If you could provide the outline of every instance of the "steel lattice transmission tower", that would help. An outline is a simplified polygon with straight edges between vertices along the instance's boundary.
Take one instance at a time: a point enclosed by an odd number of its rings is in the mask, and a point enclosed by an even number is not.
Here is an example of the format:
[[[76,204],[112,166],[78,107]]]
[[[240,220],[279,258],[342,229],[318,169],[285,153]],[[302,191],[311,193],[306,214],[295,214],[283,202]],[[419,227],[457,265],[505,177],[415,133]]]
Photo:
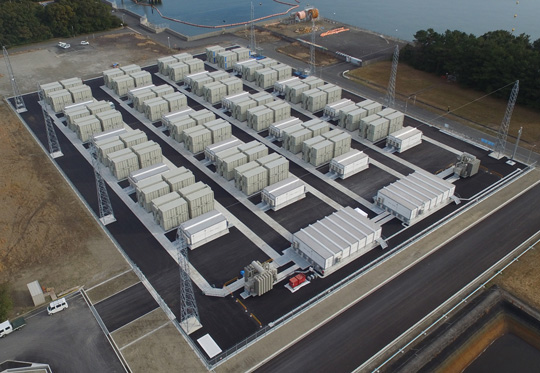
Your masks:
[[[385,99],[385,105],[390,108],[393,108],[395,105],[395,87],[396,83],[397,71],[399,59],[399,47],[400,46],[396,45],[394,50],[393,57],[391,73],[388,85],[387,93]]]
[[[310,75],[315,75],[316,69],[315,62],[316,64],[315,53],[315,40],[316,36],[315,25],[315,20],[316,19],[312,18],[312,27],[310,51]]]
[[[26,106],[18,88],[12,68],[7,50],[3,45],[3,55],[6,65],[9,77],[12,87],[15,103],[16,110],[18,113],[27,112]]]
[[[254,18],[254,6],[252,1],[251,3],[251,15],[250,34],[250,47],[249,47],[253,53],[256,53],[256,40],[255,35]]]
[[[46,103],[43,91],[41,89],[38,83],[38,96],[41,103],[42,112],[44,119],[46,127],[46,131],[49,149],[49,152],[52,158],[56,158],[62,156],[63,156],[54,128],[54,125],[51,118],[47,112],[46,107]]]
[[[197,305],[191,280],[190,271],[190,267],[188,257],[188,247],[185,243],[180,228],[178,228],[176,242],[178,253],[178,259],[180,270],[180,302],[181,314],[180,325],[188,335],[201,327],[200,319]]]
[[[499,130],[497,140],[494,147],[493,156],[496,158],[502,158],[504,155],[511,118],[516,102],[519,90],[519,80],[517,80],[514,85],[513,89],[512,89],[504,117]]]
[[[98,154],[97,149],[93,140],[92,140],[89,148],[93,166],[95,177],[98,201],[99,213],[99,218],[103,225],[107,225],[108,224],[116,221],[113,211],[112,204],[111,204],[105,182],[101,174],[101,163],[98,158]]]

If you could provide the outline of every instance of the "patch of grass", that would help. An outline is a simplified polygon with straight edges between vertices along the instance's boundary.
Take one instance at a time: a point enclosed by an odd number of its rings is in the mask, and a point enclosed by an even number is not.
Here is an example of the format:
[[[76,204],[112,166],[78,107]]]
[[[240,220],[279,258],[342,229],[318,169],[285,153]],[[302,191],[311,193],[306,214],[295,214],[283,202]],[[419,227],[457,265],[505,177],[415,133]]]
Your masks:
[[[497,131],[504,117],[507,105],[507,100],[499,99],[474,90],[461,88],[457,83],[447,81],[444,77],[440,77],[417,70],[401,62],[398,68],[398,72],[396,80],[396,98],[406,101],[408,106],[415,105],[420,105],[440,115],[447,112],[450,107],[449,118],[480,129],[491,134]],[[513,136],[517,136],[518,128],[523,127],[522,140],[530,145],[540,144],[540,112],[535,110],[516,105],[513,113],[509,133]],[[350,71],[348,75],[360,83],[376,89],[382,92],[386,91],[391,69],[391,62],[384,61]]]

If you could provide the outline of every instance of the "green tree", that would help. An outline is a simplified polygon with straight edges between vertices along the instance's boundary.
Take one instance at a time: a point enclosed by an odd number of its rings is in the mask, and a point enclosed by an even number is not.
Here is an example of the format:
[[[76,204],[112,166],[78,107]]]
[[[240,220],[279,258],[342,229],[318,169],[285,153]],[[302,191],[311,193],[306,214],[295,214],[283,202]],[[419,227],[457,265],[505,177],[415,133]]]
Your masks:
[[[2,322],[8,318],[8,315],[12,307],[12,301],[9,292],[9,287],[7,283],[2,283],[4,284],[0,284],[0,322]]]

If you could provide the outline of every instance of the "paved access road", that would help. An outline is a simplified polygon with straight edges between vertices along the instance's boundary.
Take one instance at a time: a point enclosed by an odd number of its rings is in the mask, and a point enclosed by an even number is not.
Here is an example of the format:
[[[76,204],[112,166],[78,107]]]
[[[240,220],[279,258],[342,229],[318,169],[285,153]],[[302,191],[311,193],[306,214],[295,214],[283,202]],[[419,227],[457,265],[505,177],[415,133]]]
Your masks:
[[[77,294],[67,298],[69,308],[49,317],[44,307],[26,317],[27,325],[23,328],[5,337],[0,340],[0,362],[7,360],[17,360],[49,364],[54,373],[93,373],[97,372],[118,373],[125,371],[81,295]]]
[[[315,371],[350,372],[366,361],[414,324],[503,257],[510,251],[539,230],[540,212],[537,207],[540,203],[540,186],[536,186],[503,208],[441,248],[436,252],[346,311],[341,315],[323,326],[261,367],[258,372]]]

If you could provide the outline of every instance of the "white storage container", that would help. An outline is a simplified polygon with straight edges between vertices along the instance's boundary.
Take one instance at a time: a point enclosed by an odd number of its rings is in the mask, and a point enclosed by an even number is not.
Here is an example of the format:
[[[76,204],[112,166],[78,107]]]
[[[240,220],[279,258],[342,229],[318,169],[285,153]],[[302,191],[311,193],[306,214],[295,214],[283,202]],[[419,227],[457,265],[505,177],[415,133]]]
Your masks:
[[[192,74],[198,73],[204,71],[204,63],[203,61],[199,59],[193,58],[194,59],[190,59],[183,61],[189,68],[189,73]]]
[[[297,82],[301,82],[299,78],[297,77],[290,77],[288,78],[279,80],[274,83],[274,93],[276,93],[279,95],[285,95],[287,85],[288,86],[293,85],[299,83]]]
[[[72,97],[72,101],[75,103],[79,103],[87,101],[92,100],[92,92],[90,87],[86,85],[82,85],[78,86],[72,87],[68,89]]]
[[[203,125],[211,132],[211,139],[212,143],[220,142],[227,139],[231,138],[232,132],[231,124],[221,119],[219,119],[212,121],[208,122]]]
[[[182,62],[188,60],[192,60],[193,58],[193,56],[191,54],[187,53],[179,53],[181,54],[176,54],[171,57],[173,57],[180,62]]]
[[[144,188],[140,190],[140,198],[142,198],[138,200],[139,205],[144,208],[148,212],[152,212],[152,200],[170,193],[170,189],[168,183],[161,181],[157,183]]]
[[[161,97],[168,103],[168,112],[174,112],[179,111],[187,107],[187,97],[183,94],[179,92],[175,92],[173,93],[167,94]]]
[[[384,138],[389,135],[389,120],[385,118],[379,118],[369,123],[367,128],[366,135],[366,139],[370,141],[375,142]]]
[[[217,62],[217,56],[220,52],[224,52],[225,50],[226,49],[220,46],[211,46],[206,48],[206,53],[207,61],[211,63],[216,64]]]
[[[369,124],[373,121],[380,119],[380,116],[374,114],[372,115],[366,116],[360,120],[359,129],[359,135],[362,139],[367,137],[367,131]]]
[[[212,189],[207,186],[205,188],[189,194],[183,197],[188,204],[189,215],[191,219],[195,218],[210,211],[214,209],[214,195]]]
[[[91,114],[95,115],[98,113],[109,110],[114,109],[114,105],[109,102],[105,101],[96,101],[98,102],[93,102],[86,105],[87,109],[89,110]]]
[[[247,113],[249,109],[253,108],[257,105],[255,101],[251,99],[250,99],[238,103],[235,108],[234,118],[241,122],[243,122],[247,120]]]
[[[126,74],[130,74],[136,72],[141,71],[141,70],[140,66],[134,64],[130,64],[132,65],[122,66],[118,68],[123,71]]]
[[[74,131],[74,127],[73,124],[74,120],[79,118],[86,117],[90,115],[90,112],[85,108],[87,107],[84,107],[77,110],[67,112],[65,115],[66,119],[66,123],[69,129],[73,131]]]
[[[83,83],[81,79],[79,78],[73,77],[75,78],[72,78],[61,80],[59,82],[65,90],[66,89],[67,89],[83,85]]]
[[[267,185],[271,185],[281,181],[289,177],[289,161],[284,157],[280,157],[270,162],[265,163],[261,166],[268,170],[267,177],[268,175]]]
[[[216,162],[216,154],[227,149],[236,148],[244,143],[232,135],[231,138],[226,139],[215,143],[206,147],[205,150],[205,159],[209,160],[212,162]]]
[[[140,168],[151,166],[162,162],[163,160],[161,147],[158,144],[151,140],[144,143],[142,143],[132,146],[131,148],[137,156],[140,164]]]
[[[246,171],[259,167],[260,165],[257,161],[252,161],[236,167],[234,170],[234,174],[235,186],[237,189],[241,190],[242,186],[242,176]]]
[[[200,126],[208,122],[216,119],[216,117],[214,113],[206,109],[201,109],[203,110],[196,111],[195,113],[191,113],[189,114],[191,118],[193,118],[196,122],[198,126]]]
[[[330,138],[329,139],[334,145],[334,151],[332,157],[336,157],[349,152],[351,148],[351,143],[352,139],[350,134],[346,133],[342,133],[337,135]]]
[[[362,123],[362,118],[367,118],[368,114],[367,110],[364,108],[358,108],[356,109],[351,111],[346,114],[345,119],[345,128],[350,131],[353,131],[360,128]]]
[[[132,95],[132,101],[134,109],[140,112],[144,112],[144,103],[148,100],[150,100],[156,98],[156,94],[149,89],[145,89],[145,90],[136,93]]]
[[[226,78],[228,79],[224,79],[221,81],[227,88],[227,95],[232,95],[237,94],[242,92],[243,88],[243,84],[241,80],[237,78]]]
[[[100,121],[101,125],[103,131],[107,131],[115,129],[123,128],[124,125],[121,113],[116,110],[108,110],[110,111],[105,111],[95,114],[96,118]]]
[[[135,145],[143,143],[148,141],[147,135],[143,131],[137,130],[121,135],[120,136],[120,140],[124,143],[126,147],[131,147]]]
[[[129,176],[129,183],[133,188],[137,189],[137,187],[141,188],[145,180],[156,176],[160,176],[165,173],[169,171],[169,167],[163,163],[159,163],[148,167],[145,167],[133,172]],[[159,179],[158,177],[154,179]]]
[[[155,93],[157,97],[161,97],[169,94],[174,93],[174,88],[167,84],[164,84],[162,85],[149,88]]]
[[[338,115],[336,119],[338,120],[338,126],[342,127],[343,129],[346,125],[346,118],[348,113],[353,111],[359,109],[355,104],[350,104],[346,106],[339,108]]]
[[[49,105],[50,105],[54,112],[59,113],[67,106],[73,104],[73,99],[71,94],[68,90],[64,89],[49,93],[48,100]]]
[[[286,96],[286,100],[290,101],[291,103],[296,104],[302,103],[302,97],[303,93],[311,89],[309,85],[304,83],[300,83],[302,84],[293,85],[288,92],[288,96]]]
[[[120,75],[122,76],[113,77],[112,80],[112,88],[119,97],[123,97],[126,96],[131,89],[135,88],[135,83],[132,77],[128,75]]]
[[[356,149],[352,149],[346,153],[331,160],[330,165],[330,172],[336,173],[340,178],[345,179],[369,167],[369,157],[364,153]]]
[[[268,171],[264,166],[261,166],[248,170],[242,173],[241,186],[241,190],[248,196],[261,191],[268,185]]]
[[[184,199],[181,198],[165,203],[164,203],[157,207],[155,217],[156,222],[165,230],[163,231],[168,231],[179,226],[180,224],[185,222],[189,220],[188,204]]]
[[[238,58],[237,54],[231,51],[222,51],[224,52],[219,52],[217,56],[217,61],[218,67],[225,70],[233,68],[235,63],[238,62],[237,58]]]
[[[321,90],[327,93],[327,104],[330,104],[336,102],[340,100],[342,95],[342,88],[333,84],[327,84],[320,87],[318,88]]]
[[[86,117],[82,117],[74,120],[74,125],[75,131],[79,139],[84,143],[85,143],[92,139],[93,135],[100,133],[103,131],[100,123],[98,119],[94,116],[88,116]]]
[[[218,103],[226,96],[227,92],[227,86],[218,81],[219,82],[214,82],[208,83],[203,86],[203,96],[206,101],[213,105]]]
[[[374,102],[372,104],[364,106],[363,108],[367,111],[367,116],[378,113],[379,112],[382,110],[382,106],[380,103]]]
[[[139,169],[139,164],[138,160],[137,155],[131,152],[131,153],[116,157],[111,157],[112,153],[108,154],[109,162],[109,167],[114,176],[120,181],[126,179],[130,173]]]
[[[143,87],[152,84],[152,78],[150,73],[146,71],[138,71],[140,72],[131,73],[130,75],[133,79],[136,87]]]
[[[233,179],[235,175],[234,170],[237,167],[246,164],[248,161],[248,156],[243,153],[237,153],[221,160],[221,174],[225,179],[229,181]]]
[[[270,129],[269,134],[279,140],[280,139],[282,138],[282,131],[286,128],[302,124],[301,120],[295,117],[292,117],[276,122],[270,126]]]
[[[112,89],[112,78],[126,74],[123,71],[118,68],[113,68],[115,69],[111,69],[103,71],[103,75],[104,83],[108,88]]]
[[[163,115],[169,112],[169,106],[168,102],[160,97],[156,97],[156,98],[145,101],[144,105],[145,111],[145,115],[149,121],[154,122],[160,121]]]
[[[172,192],[159,197],[158,197],[152,200],[151,205],[152,205],[151,210],[154,216],[155,221],[157,222],[157,211],[158,207],[162,205],[172,201],[181,199],[181,196],[176,192]]]
[[[395,149],[400,153],[405,151],[417,145],[421,144],[422,140],[422,132],[414,127],[405,127],[397,131],[390,134],[389,135],[386,141],[386,146],[391,147]]]
[[[168,68],[169,78],[173,81],[177,83],[183,80],[188,74],[189,76],[189,66],[183,62],[176,62],[178,63],[171,64]]]
[[[267,88],[273,87],[274,83],[278,80],[278,72],[275,70],[269,68],[267,69],[262,69],[257,71],[255,75],[256,75],[257,79],[257,86],[258,86],[264,89],[269,89]]]
[[[194,110],[188,107],[188,108],[183,109],[162,115],[161,121],[163,126],[164,126],[170,130],[171,130],[171,124],[180,120],[187,118],[189,118],[189,114],[191,114],[195,112]]]
[[[288,137],[287,149],[294,154],[296,154],[302,151],[302,143],[313,136],[312,132],[308,129],[304,128],[291,134]]]
[[[169,66],[173,64],[178,63],[178,60],[172,56],[168,56],[166,57],[160,58],[157,60],[158,68],[159,73],[165,76],[168,76],[169,70]]]
[[[256,131],[259,132],[268,129],[270,125],[274,122],[274,111],[268,108],[263,107],[263,109],[255,111],[252,114],[250,120],[248,120],[249,125]],[[250,112],[248,110],[248,117]]]
[[[251,54],[251,52],[249,49],[240,47],[242,48],[237,48],[230,50],[237,55],[237,61],[244,61],[250,58]]]
[[[96,147],[98,151],[98,156],[100,161],[105,164],[107,159],[107,154],[120,150],[124,149],[125,147],[124,143],[118,139],[101,145],[96,144]]]
[[[332,103],[329,102],[325,107],[324,110],[324,116],[328,117],[332,120],[334,120],[339,119],[339,115],[342,108],[350,106],[354,106],[354,104],[351,100],[347,99],[342,99]]]
[[[254,161],[258,159],[268,155],[268,148],[263,144],[260,144],[260,143],[256,146],[251,148],[244,151],[242,152],[248,157],[247,160],[249,162]]]
[[[204,151],[205,147],[212,143],[211,132],[207,129],[201,126],[198,126],[184,130],[183,136],[186,149],[195,154],[199,153]]]
[[[315,137],[305,140],[302,144],[302,157],[304,161],[309,163],[310,161],[311,148],[316,144],[327,140],[323,137],[321,136],[315,136]]]
[[[181,224],[180,227],[184,241],[192,248],[212,240],[212,238],[218,237],[224,234],[228,233],[228,226],[227,221],[221,213],[215,210],[213,210],[187,222]]]
[[[293,176],[267,187],[262,190],[262,201],[269,205],[275,212],[301,199],[305,198],[306,192],[305,184],[299,179]]]
[[[289,65],[283,64],[278,64],[271,67],[278,73],[277,79],[280,80],[287,79],[291,77],[292,75],[292,69]]]

